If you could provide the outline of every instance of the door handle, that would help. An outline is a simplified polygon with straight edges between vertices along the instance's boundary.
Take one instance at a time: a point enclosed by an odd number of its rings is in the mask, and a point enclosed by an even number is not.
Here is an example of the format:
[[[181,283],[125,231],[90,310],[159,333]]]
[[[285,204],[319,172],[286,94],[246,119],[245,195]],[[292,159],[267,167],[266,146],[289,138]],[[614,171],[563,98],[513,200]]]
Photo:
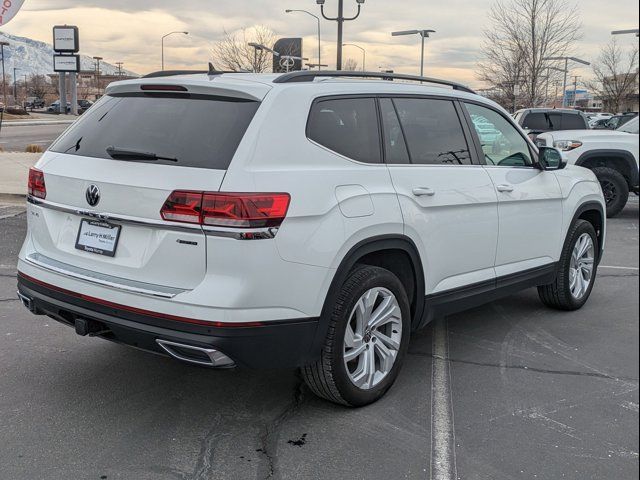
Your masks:
[[[505,184],[501,184],[496,187],[499,192],[512,192],[514,191],[514,187],[511,185]]]
[[[423,187],[419,188],[414,188],[412,192],[414,196],[434,196],[436,192],[432,189],[427,187]]]

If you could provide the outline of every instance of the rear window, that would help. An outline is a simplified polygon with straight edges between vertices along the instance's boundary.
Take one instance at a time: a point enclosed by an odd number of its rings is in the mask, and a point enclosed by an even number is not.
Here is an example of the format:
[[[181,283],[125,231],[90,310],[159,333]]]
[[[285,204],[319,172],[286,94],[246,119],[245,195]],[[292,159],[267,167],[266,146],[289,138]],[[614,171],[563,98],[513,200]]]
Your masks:
[[[553,112],[532,112],[525,116],[522,126],[523,128],[531,130],[538,130],[542,131],[559,130],[561,129],[561,114]]]
[[[562,129],[567,130],[586,129],[587,125],[585,121],[581,115],[577,114],[564,114],[562,120]]]
[[[161,164],[213,169],[227,169],[239,144],[259,106],[259,102],[223,97],[166,95],[162,94],[133,94],[129,95],[104,96],[52,145],[50,150],[60,153],[106,159],[113,158],[106,152],[109,147],[121,150],[153,154],[163,158],[152,162]]]

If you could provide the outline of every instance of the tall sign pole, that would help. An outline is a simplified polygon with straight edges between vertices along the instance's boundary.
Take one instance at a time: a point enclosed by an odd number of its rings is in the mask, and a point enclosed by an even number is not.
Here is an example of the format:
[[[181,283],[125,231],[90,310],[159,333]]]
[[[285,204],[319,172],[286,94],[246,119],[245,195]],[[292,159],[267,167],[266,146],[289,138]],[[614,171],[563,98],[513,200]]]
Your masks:
[[[3,97],[3,103],[6,108],[7,105],[6,82],[5,65],[4,47],[9,45],[9,43],[4,41],[0,41],[0,52],[2,56],[2,75]]]
[[[71,106],[70,110],[73,115],[78,115],[77,94],[77,74],[80,69],[80,59],[77,53],[79,50],[79,32],[76,26],[61,25],[53,27],[54,71],[59,74],[59,80],[60,100],[59,113],[67,114],[66,73],[69,73],[69,80],[71,92]]]

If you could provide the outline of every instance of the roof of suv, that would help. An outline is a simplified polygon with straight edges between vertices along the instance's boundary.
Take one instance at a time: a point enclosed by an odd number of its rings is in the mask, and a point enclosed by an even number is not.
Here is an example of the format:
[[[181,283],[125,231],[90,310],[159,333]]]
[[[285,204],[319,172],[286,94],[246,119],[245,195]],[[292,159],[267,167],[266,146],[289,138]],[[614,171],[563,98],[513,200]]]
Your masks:
[[[107,87],[106,94],[113,94],[137,91],[142,85],[147,86],[146,90],[153,91],[155,86],[164,91],[170,87],[186,87],[190,93],[199,94],[230,96],[231,91],[235,97],[261,101],[271,90],[313,85],[315,91],[321,90],[329,95],[331,90],[349,93],[397,93],[400,88],[404,93],[441,95],[472,98],[479,98],[473,91],[462,85],[444,80],[397,75],[388,75],[373,73],[364,75],[360,74],[363,78],[357,78],[359,74],[334,72],[321,72],[322,77],[306,72],[295,72],[297,77],[307,77],[300,79],[294,78],[293,72],[288,74],[222,73],[215,74],[182,72],[174,75],[158,76],[150,76],[137,79],[114,82]],[[391,77],[401,81],[388,81]],[[481,97],[488,103],[493,103]]]
[[[531,113],[550,112],[554,113],[575,114],[582,114],[583,112],[579,110],[570,109],[564,108],[544,108],[540,107],[538,108],[534,108],[520,109],[515,113],[527,112]]]

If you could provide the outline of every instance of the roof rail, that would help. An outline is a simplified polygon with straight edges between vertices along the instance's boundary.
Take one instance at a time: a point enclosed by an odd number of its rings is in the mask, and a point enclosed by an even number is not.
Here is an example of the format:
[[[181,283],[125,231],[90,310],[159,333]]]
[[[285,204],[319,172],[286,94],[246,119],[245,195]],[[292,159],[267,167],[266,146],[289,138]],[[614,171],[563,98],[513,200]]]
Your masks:
[[[216,70],[212,63],[208,63],[208,70],[165,70],[153,72],[146,75],[141,78],[158,78],[165,77],[182,75],[199,74],[207,74],[211,76],[216,75],[220,75],[226,73],[237,73],[239,72],[224,71],[220,71]]]
[[[373,78],[393,81],[394,80],[403,80],[449,86],[456,90],[463,91],[469,93],[476,94],[473,90],[461,84],[455,82],[439,79],[411,75],[380,72],[331,71],[297,71],[284,74],[275,79],[273,83],[284,83],[311,82],[320,77],[328,78],[332,77],[343,78]]]

